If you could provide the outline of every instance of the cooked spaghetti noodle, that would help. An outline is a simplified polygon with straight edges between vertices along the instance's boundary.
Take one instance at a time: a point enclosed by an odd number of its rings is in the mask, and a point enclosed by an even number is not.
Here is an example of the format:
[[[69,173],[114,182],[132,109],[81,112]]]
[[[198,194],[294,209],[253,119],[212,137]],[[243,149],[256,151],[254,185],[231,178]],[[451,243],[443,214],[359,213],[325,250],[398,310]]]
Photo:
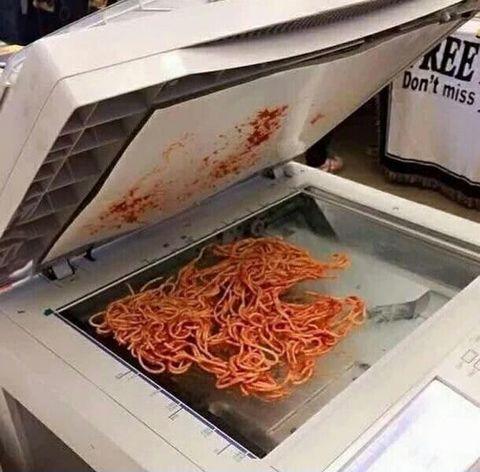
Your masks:
[[[333,271],[347,267],[349,262],[345,255],[334,254],[329,262],[316,261],[305,251],[277,238],[251,238],[227,244],[205,247],[198,257],[182,268],[176,277],[162,282],[159,278],[149,282],[139,291],[109,304],[106,310],[91,317],[90,322],[98,334],[112,336],[121,345],[126,347],[146,371],[155,374],[165,373],[182,374],[195,366],[215,376],[217,389],[236,387],[245,395],[253,395],[269,400],[279,399],[287,395],[293,386],[306,382],[313,374],[316,359],[330,350],[355,326],[363,322],[365,314],[365,303],[357,297],[338,298],[314,292],[302,293],[302,302],[294,301],[291,290],[302,281],[332,277]],[[207,260],[213,257],[215,261],[208,266]]]

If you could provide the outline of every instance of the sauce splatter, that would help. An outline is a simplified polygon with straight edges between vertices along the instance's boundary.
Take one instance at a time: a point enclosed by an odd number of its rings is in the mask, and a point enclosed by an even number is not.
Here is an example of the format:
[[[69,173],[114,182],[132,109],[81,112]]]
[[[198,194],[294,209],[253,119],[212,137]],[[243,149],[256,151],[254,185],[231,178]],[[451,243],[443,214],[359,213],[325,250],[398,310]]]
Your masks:
[[[163,158],[165,162],[169,162],[172,156],[176,151],[180,151],[185,148],[186,142],[189,139],[193,136],[191,133],[186,132],[182,137],[182,138],[177,141],[174,142],[169,145],[162,151],[161,158]]]
[[[177,142],[173,143],[165,149],[162,153],[162,157],[168,162],[170,159],[172,154],[177,150],[185,147],[185,144],[182,142]]]
[[[259,158],[258,148],[264,143],[268,141],[282,126],[288,107],[287,105],[269,108],[265,108],[257,112],[255,116],[246,123],[235,126],[235,129],[246,135],[242,143],[238,152],[230,154],[224,159],[213,164],[209,174],[211,178],[216,180],[221,179],[229,175],[236,175],[255,164]]]
[[[155,196],[153,193],[149,193],[142,195],[139,188],[133,188],[128,192],[126,196],[119,201],[110,205],[108,209],[108,214],[113,220],[117,220],[124,223],[138,223],[142,215],[149,210],[154,209],[158,207],[158,202],[155,201]],[[107,215],[101,215],[100,220],[106,219]]]
[[[313,125],[317,123],[320,119],[324,118],[324,115],[320,112],[316,114],[310,119],[310,124]]]
[[[116,201],[108,205],[94,224],[85,226],[91,236],[113,229],[120,230],[126,225],[134,225],[145,224],[144,218],[151,213],[168,212],[176,209],[181,203],[186,203],[196,196],[214,191],[219,187],[219,181],[236,176],[256,164],[261,156],[261,147],[281,128],[288,109],[287,105],[262,108],[243,123],[237,124],[229,133],[216,135],[223,142],[214,144],[214,150],[199,159],[198,168],[193,170],[186,180],[178,187],[177,183],[171,180],[165,181],[168,173],[165,166],[171,162],[172,155],[178,151],[177,159],[192,159],[186,145],[186,140],[192,137],[192,133],[186,133],[181,139],[170,144],[160,154],[161,163],[157,165]]]
[[[162,184],[157,182],[144,189],[141,184],[146,179],[142,179],[137,185],[133,187],[119,199],[109,205],[100,215],[96,224],[88,225],[87,229],[90,235],[98,234],[101,230],[110,229],[121,229],[124,224],[143,224],[142,217],[153,210],[160,208],[164,198]]]
[[[113,229],[119,230],[126,224],[143,224],[142,218],[151,211],[161,209],[165,201],[164,189],[166,186],[161,180],[159,175],[163,166],[156,166],[136,183],[133,187],[124,194],[117,200],[109,205],[100,215],[96,223],[86,225],[86,229],[90,235],[94,236],[102,231]],[[160,160],[164,165],[169,163],[173,155],[178,152],[181,156],[186,145],[186,141],[192,138],[194,134],[186,132],[181,138],[168,145],[160,154]],[[170,180],[166,185],[174,183]]]

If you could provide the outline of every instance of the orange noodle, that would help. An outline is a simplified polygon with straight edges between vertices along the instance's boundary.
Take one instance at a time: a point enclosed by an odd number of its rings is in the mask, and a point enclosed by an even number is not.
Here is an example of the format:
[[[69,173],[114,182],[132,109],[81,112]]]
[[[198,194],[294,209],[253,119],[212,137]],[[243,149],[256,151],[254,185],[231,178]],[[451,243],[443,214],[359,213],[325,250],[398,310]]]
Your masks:
[[[195,366],[215,376],[217,389],[237,387],[243,395],[253,395],[268,400],[279,399],[289,394],[293,386],[306,382],[313,375],[316,359],[332,349],[354,326],[362,323],[365,316],[365,305],[363,300],[355,296],[340,298],[314,292],[304,292],[300,301],[292,296],[292,288],[302,281],[333,277],[333,271],[346,268],[350,262],[344,254],[334,254],[329,262],[319,262],[303,250],[276,237],[243,239],[229,244],[208,246],[202,250],[199,256],[181,269],[175,278],[151,280],[139,291],[109,304],[104,311],[91,317],[90,322],[98,334],[112,336],[120,345],[125,346],[147,372],[156,373],[182,374]]]

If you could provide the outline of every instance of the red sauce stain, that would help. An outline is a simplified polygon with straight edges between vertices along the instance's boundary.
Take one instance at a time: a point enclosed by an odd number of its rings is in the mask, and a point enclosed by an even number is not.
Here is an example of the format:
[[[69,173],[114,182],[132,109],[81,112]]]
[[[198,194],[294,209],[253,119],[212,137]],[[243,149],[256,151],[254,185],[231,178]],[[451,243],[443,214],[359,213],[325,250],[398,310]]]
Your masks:
[[[156,166],[136,183],[132,188],[116,201],[110,204],[99,217],[99,221],[86,227],[92,236],[102,231],[114,229],[121,230],[125,225],[146,223],[142,219],[151,212],[170,211],[180,204],[188,201],[202,193],[215,191],[218,187],[217,182],[229,176],[236,176],[256,164],[261,156],[261,146],[271,139],[283,124],[289,106],[280,106],[263,108],[245,122],[235,126],[235,130],[240,136],[234,136],[236,152],[229,151],[225,157],[225,150],[233,146],[227,139],[228,135],[223,134],[217,135],[225,141],[216,147],[210,154],[202,157],[198,171],[193,170],[190,181],[182,184],[183,188],[176,188],[176,182],[169,180],[165,183],[165,166],[169,161],[175,151],[182,150],[178,158],[184,157],[185,151],[185,140],[193,135],[187,133],[178,141],[171,144],[162,151],[161,157],[162,163]]]
[[[175,142],[177,143],[173,143],[165,149],[162,153],[162,158],[164,158],[167,162],[169,161],[171,156],[175,151],[175,150],[180,149],[185,147],[185,144],[182,142]]]
[[[142,223],[142,217],[150,211],[160,208],[164,197],[161,183],[157,182],[152,186],[142,189],[141,181],[127,192],[119,199],[109,205],[106,209],[99,217],[99,222],[95,224],[86,226],[91,236],[100,233],[100,231],[113,228],[119,230],[126,224]]]
[[[190,190],[182,193],[176,197],[176,200],[180,202],[185,202],[185,201],[190,199],[194,194],[194,190]]]
[[[87,225],[87,229],[92,236],[104,230],[115,229],[120,229],[126,224],[134,224],[142,223],[142,218],[151,211],[162,207],[165,199],[164,194],[165,185],[161,180],[159,175],[166,164],[168,164],[173,154],[184,149],[186,141],[194,135],[187,132],[178,140],[168,145],[161,153],[160,159],[163,164],[161,166],[157,166],[138,181],[135,185],[116,201],[109,205],[100,215],[98,223]],[[171,180],[166,185],[173,184]]]
[[[107,215],[100,216],[100,220],[105,219],[109,216],[109,218],[122,223],[138,223],[140,220],[142,215],[149,210],[157,208],[158,204],[153,193],[141,194],[139,188],[133,188],[120,200],[108,206]]]
[[[213,164],[209,174],[210,177],[216,180],[221,179],[229,175],[238,175],[244,170],[252,166],[259,158],[259,147],[270,139],[282,126],[288,107],[287,105],[286,105],[259,110],[254,117],[244,124],[238,125],[234,128],[246,134],[240,148],[239,152],[230,154],[223,160]]]
[[[185,133],[180,140],[176,141],[172,143],[163,150],[161,157],[168,163],[172,155],[173,154],[177,151],[182,149],[185,148],[185,141],[191,137],[192,135],[189,133]]]
[[[320,112],[316,114],[310,119],[310,124],[313,125],[317,123],[320,119],[324,118],[324,115]]]

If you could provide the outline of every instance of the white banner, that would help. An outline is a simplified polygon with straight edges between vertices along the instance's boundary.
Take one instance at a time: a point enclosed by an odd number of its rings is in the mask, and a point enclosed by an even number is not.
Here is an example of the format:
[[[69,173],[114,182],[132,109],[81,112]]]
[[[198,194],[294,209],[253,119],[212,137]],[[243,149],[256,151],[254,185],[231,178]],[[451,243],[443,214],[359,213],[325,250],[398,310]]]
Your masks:
[[[480,197],[480,39],[478,35],[480,28],[480,19],[476,18],[467,23],[458,31],[446,39],[418,62],[398,76],[391,86],[387,130],[385,167],[391,176],[406,181],[446,189],[448,193],[472,207]]]

